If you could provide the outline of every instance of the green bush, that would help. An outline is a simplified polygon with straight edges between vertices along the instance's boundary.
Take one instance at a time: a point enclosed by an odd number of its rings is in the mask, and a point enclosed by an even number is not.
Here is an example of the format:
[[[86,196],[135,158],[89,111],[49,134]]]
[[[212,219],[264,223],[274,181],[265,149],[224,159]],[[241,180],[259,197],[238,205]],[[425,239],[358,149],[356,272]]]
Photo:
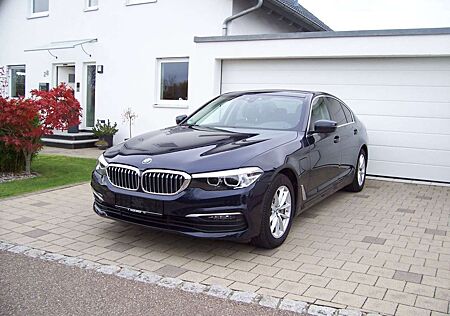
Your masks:
[[[22,152],[16,152],[12,147],[8,146],[1,142],[0,143],[0,172],[20,172],[24,171],[25,165],[25,161],[24,156]]]

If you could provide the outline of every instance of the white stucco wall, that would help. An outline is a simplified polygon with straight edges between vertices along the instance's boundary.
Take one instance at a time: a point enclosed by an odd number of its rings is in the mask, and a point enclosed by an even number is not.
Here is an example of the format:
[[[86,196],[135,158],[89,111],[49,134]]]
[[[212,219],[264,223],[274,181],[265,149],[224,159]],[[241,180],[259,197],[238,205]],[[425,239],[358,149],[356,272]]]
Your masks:
[[[127,6],[124,1],[99,1],[99,10],[85,13],[85,0],[50,0],[50,12],[48,17],[28,19],[28,0],[2,0],[0,4],[0,66],[26,64],[26,90],[37,89],[39,82],[49,82],[51,86],[55,83],[55,64],[76,63],[76,82],[80,82],[83,88],[85,72],[84,63],[93,62],[104,66],[104,74],[97,74],[96,99],[96,119],[110,119],[119,123],[120,130],[115,141],[119,141],[128,136],[126,126],[122,124],[121,113],[130,106],[139,116],[134,127],[135,133],[140,133],[172,124],[176,115],[188,111],[184,109],[155,108],[156,74],[156,59],[167,57],[191,57],[195,48],[193,37],[200,34],[204,35],[221,34],[221,22],[232,13],[232,0],[209,0],[171,1],[159,0],[155,3]],[[85,49],[93,56],[87,56],[79,46],[74,49],[52,51],[59,57],[54,58],[45,51],[24,53],[24,50],[44,45],[54,41],[85,39],[86,38],[97,38],[99,42],[85,45]],[[75,95],[83,105],[85,97],[82,90]],[[193,94],[194,85],[189,85],[189,94]],[[49,76],[43,75],[48,71]]]
[[[213,78],[218,72],[205,73],[201,67],[196,65],[201,58],[194,57],[197,45],[193,41],[194,36],[221,35],[223,20],[238,10],[246,8],[249,4],[239,0],[233,5],[233,0],[170,0],[158,0],[154,3],[127,6],[125,1],[99,1],[99,9],[95,11],[85,12],[85,0],[50,0],[49,17],[29,19],[29,0],[2,0],[0,4],[0,66],[26,64],[26,91],[37,89],[40,82],[48,82],[52,87],[56,82],[56,65],[67,64],[76,64],[76,81],[82,85],[76,96],[85,107],[85,90],[86,62],[104,66],[104,74],[97,74],[96,93],[96,119],[109,119],[118,122],[120,130],[114,141],[119,142],[128,136],[126,124],[122,123],[121,113],[130,106],[139,116],[133,127],[134,135],[173,124],[176,115],[191,112],[202,104],[205,95],[212,95],[211,91],[204,92],[204,88],[190,81],[200,72],[207,86],[213,81],[217,83],[220,78]],[[189,78],[189,101],[186,108],[160,108],[156,103],[157,58],[190,57]],[[286,32],[292,30],[288,25],[260,12],[233,22],[231,26],[234,32],[241,34]],[[99,42],[83,45],[92,57],[87,56],[80,47],[64,50],[54,50],[57,60],[45,51],[24,53],[24,50],[41,46],[54,41],[76,40],[96,37]],[[214,67],[220,67],[220,63],[213,62]]]

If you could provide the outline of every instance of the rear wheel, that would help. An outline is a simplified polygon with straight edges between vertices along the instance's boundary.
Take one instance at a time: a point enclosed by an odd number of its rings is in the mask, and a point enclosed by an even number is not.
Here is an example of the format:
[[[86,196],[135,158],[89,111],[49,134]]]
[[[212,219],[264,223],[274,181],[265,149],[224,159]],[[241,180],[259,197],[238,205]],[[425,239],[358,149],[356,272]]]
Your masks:
[[[366,153],[362,148],[358,156],[358,160],[353,181],[350,185],[345,188],[347,191],[354,192],[360,192],[364,187],[365,182],[366,178],[367,158],[367,154]]]
[[[272,249],[280,246],[285,240],[290,230],[295,208],[295,201],[293,187],[289,179],[280,173],[273,181],[268,190],[264,199],[263,210],[263,215],[261,225],[260,234],[252,240],[253,244],[259,247]]]

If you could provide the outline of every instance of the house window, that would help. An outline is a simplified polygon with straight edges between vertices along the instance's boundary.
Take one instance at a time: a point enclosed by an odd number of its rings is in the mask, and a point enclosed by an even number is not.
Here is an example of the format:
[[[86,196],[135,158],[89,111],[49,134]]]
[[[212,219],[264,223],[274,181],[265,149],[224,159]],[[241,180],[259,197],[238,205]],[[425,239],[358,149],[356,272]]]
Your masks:
[[[133,5],[149,3],[154,3],[158,1],[156,0],[126,0],[126,5]]]
[[[13,97],[24,97],[25,95],[25,88],[26,70],[24,65],[20,65],[22,66],[11,66],[9,67],[10,75],[10,80],[9,84],[10,88],[10,96]]]
[[[187,58],[174,58],[172,59],[162,59],[158,60],[158,80],[159,80],[157,93],[159,100],[158,100],[160,104],[165,104],[184,105],[188,99],[188,74],[189,62]]]
[[[32,0],[32,12],[33,14],[40,13],[44,13],[49,11],[49,0]]]
[[[90,11],[99,9],[98,8],[98,0],[86,0],[86,6],[85,11]]]

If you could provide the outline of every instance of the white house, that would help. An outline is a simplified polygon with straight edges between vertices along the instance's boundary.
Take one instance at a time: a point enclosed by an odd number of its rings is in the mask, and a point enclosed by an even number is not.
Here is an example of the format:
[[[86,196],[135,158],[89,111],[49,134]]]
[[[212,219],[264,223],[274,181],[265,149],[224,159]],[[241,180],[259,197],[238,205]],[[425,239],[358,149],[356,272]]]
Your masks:
[[[110,119],[118,122],[121,128],[115,140],[120,141],[129,136],[120,114],[129,106],[139,115],[133,128],[135,134],[174,124],[175,115],[190,113],[219,93],[234,90],[273,88],[321,90],[335,94],[350,105],[367,126],[370,140],[368,173],[374,175],[450,183],[450,28],[432,29],[335,32],[293,0],[189,0],[127,0],[115,1],[93,0],[2,0],[0,4],[0,63],[7,71],[2,80],[10,83],[4,94],[15,95],[18,89],[25,93],[34,88],[53,86],[62,81],[71,84],[84,109],[82,128],[87,130],[98,119]],[[227,36],[222,35],[222,22],[228,17],[258,4],[254,11],[230,22]]]

